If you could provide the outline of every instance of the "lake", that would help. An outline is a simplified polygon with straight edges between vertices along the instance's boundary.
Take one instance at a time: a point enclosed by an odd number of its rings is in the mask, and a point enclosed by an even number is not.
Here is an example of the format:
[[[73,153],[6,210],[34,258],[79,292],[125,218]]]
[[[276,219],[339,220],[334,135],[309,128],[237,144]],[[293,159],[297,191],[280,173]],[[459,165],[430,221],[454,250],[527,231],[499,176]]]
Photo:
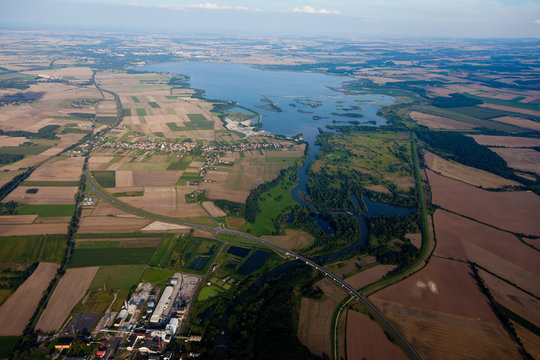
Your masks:
[[[306,141],[312,146],[318,133],[317,128],[333,124],[332,120],[343,121],[373,121],[377,126],[386,123],[386,119],[376,115],[381,106],[393,103],[394,98],[383,95],[347,95],[329,88],[342,88],[343,83],[353,80],[351,77],[335,76],[309,72],[275,71],[262,70],[243,64],[199,62],[176,62],[148,65],[140,70],[188,75],[191,87],[204,90],[208,99],[231,100],[246,108],[261,114],[263,124],[262,129],[275,134],[290,136],[302,133]],[[283,111],[279,112],[268,105],[273,104]]]

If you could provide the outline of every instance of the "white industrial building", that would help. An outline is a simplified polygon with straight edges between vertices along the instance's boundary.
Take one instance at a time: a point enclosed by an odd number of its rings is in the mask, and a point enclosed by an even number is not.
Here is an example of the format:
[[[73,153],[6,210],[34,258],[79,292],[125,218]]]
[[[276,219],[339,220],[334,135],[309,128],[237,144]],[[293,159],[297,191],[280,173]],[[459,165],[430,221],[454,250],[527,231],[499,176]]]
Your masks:
[[[161,317],[165,309],[169,307],[172,300],[171,297],[173,291],[173,287],[171,286],[167,286],[164,290],[162,295],[150,319],[150,323],[154,323],[155,324],[160,322],[161,321]]]
[[[172,335],[173,337],[176,332],[179,324],[179,320],[176,318],[171,318],[170,322],[169,323],[166,327],[166,331],[171,335]]]

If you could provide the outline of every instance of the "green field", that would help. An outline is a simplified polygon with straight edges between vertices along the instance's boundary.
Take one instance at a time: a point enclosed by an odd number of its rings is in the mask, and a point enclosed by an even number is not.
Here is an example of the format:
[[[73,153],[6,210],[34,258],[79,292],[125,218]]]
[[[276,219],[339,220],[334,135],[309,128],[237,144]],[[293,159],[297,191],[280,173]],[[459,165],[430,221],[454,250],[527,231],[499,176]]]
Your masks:
[[[25,204],[17,208],[17,213],[23,215],[36,214],[42,217],[69,217],[73,216],[75,209],[75,205],[66,204],[52,205],[29,205]]]
[[[177,131],[200,130],[214,130],[214,125],[213,121],[209,121],[201,114],[187,114],[187,115],[191,122],[184,122],[183,126],[179,126],[175,123],[171,122],[166,125],[173,131]]]
[[[165,285],[168,279],[174,275],[174,271],[170,270],[151,268],[146,268],[142,276],[141,281],[147,282],[158,285]]]
[[[178,161],[176,162],[172,162],[167,168],[167,170],[184,170],[188,168],[193,159],[193,156],[186,155]]]
[[[19,337],[15,336],[2,336],[4,337],[0,337],[0,359],[5,359],[10,357],[12,351],[19,340]]]
[[[114,298],[115,291],[111,289],[107,288],[105,290],[101,288],[102,289],[94,289],[90,290],[88,295],[85,300],[83,305],[82,301],[78,303],[72,311],[72,314],[83,312],[94,313],[104,313],[112,302]],[[103,283],[101,286],[103,287]]]
[[[163,132],[154,132],[154,135],[162,138],[165,138],[165,136]]]
[[[121,246],[121,242],[112,240],[110,241],[77,241],[75,245],[76,250],[77,249],[99,249],[116,248],[120,248]]]
[[[469,94],[465,94],[465,96],[480,100],[487,103],[504,106],[514,107],[522,109],[527,109],[531,110],[540,111],[540,107],[536,104],[532,103],[522,103],[518,101],[525,99],[522,97],[517,97],[513,99],[509,100],[498,99],[494,98],[482,97]],[[517,109],[516,112],[520,112]]]
[[[38,261],[58,263],[62,261],[67,243],[66,235],[44,235],[40,236],[15,236],[7,238],[0,238],[0,264],[16,262],[29,262]]]
[[[132,100],[136,103],[139,103],[140,102],[138,98],[135,96],[131,96]]]
[[[187,270],[192,261],[198,256],[209,257],[211,258],[206,265],[204,269],[195,272],[202,272],[212,264],[211,260],[215,255],[220,244],[214,240],[192,237],[187,235],[176,238],[172,236],[163,240],[149,263],[152,266],[169,269],[178,270]],[[188,271],[193,272],[193,270]]]
[[[199,301],[203,301],[208,299],[209,298],[214,297],[222,293],[222,290],[216,286],[212,285],[213,286],[205,286],[200,292],[197,299]]]
[[[122,192],[114,193],[113,196],[118,197],[134,197],[143,196],[144,194],[144,190],[139,190],[141,191],[136,191]]]
[[[99,184],[105,188],[112,188],[116,186],[115,179],[115,171],[92,171],[92,176],[96,179]]]
[[[146,110],[143,108],[137,108],[136,111],[138,116],[147,116]]]
[[[112,125],[117,121],[117,117],[115,116],[96,116],[96,122],[101,123],[107,125]]]
[[[71,268],[80,267],[110,265],[124,265],[147,264],[151,258],[156,249],[153,247],[143,247],[139,248],[110,248],[88,249],[76,249],[72,257],[70,264]]]
[[[297,185],[296,176],[296,167],[292,170],[287,170],[286,175],[273,187],[259,196],[258,204],[261,212],[257,214],[254,223],[246,222],[245,231],[249,231],[256,236],[265,235],[269,235],[275,233],[276,229],[274,223],[278,216],[282,214],[285,209],[296,204],[290,194],[292,188]]]
[[[160,105],[156,102],[149,102],[149,105],[153,108],[160,108]]]
[[[183,185],[187,183],[185,182],[192,181],[200,181],[201,178],[198,172],[186,172],[188,171],[184,172],[178,180],[176,184],[179,185]]]
[[[101,288],[105,285],[107,289],[113,288],[116,289],[127,289],[138,283],[145,267],[145,265],[114,265],[110,266],[100,266],[98,271],[92,282],[90,289]]]
[[[31,143],[31,145],[24,145],[27,143],[16,146],[8,146],[0,147],[0,154],[9,154],[32,155],[37,155],[50,148],[53,144],[48,145]]]

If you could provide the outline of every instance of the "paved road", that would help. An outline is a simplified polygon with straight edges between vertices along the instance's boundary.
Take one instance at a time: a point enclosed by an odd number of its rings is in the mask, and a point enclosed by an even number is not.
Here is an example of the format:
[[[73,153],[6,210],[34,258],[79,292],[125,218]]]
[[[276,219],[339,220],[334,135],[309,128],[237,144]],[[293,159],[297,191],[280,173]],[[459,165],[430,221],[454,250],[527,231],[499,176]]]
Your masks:
[[[374,313],[389,329],[414,359],[420,359],[418,355],[401,335],[371,303],[361,295],[351,286],[340,278],[313,261],[287,249],[264,240],[249,234],[220,227],[214,227],[192,223],[147,212],[129,207],[106,194],[96,187],[89,181],[88,170],[86,170],[85,175],[87,182],[96,194],[108,201],[117,207],[127,212],[159,221],[183,225],[195,228],[203,229],[216,232],[216,237],[219,232],[241,237],[259,243],[263,244],[269,247],[289,254],[322,272],[329,277],[338,283],[350,293],[354,297],[360,301]]]

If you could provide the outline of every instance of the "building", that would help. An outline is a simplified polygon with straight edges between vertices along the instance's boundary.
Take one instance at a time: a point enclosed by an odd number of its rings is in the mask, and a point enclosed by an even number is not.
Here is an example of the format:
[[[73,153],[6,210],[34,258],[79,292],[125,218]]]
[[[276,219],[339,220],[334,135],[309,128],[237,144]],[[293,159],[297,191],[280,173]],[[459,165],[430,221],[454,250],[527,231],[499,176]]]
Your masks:
[[[176,318],[172,318],[169,323],[169,324],[166,325],[166,330],[170,335],[174,335],[176,332],[179,324],[179,320]]]
[[[54,346],[55,349],[58,350],[70,349],[72,345],[73,339],[71,338],[60,338],[56,344]]]
[[[151,317],[150,322],[154,324],[156,324],[160,322],[161,321],[161,317],[165,309],[169,307],[171,300],[171,296],[173,291],[173,287],[171,286],[167,286],[164,290],[164,291]]]

